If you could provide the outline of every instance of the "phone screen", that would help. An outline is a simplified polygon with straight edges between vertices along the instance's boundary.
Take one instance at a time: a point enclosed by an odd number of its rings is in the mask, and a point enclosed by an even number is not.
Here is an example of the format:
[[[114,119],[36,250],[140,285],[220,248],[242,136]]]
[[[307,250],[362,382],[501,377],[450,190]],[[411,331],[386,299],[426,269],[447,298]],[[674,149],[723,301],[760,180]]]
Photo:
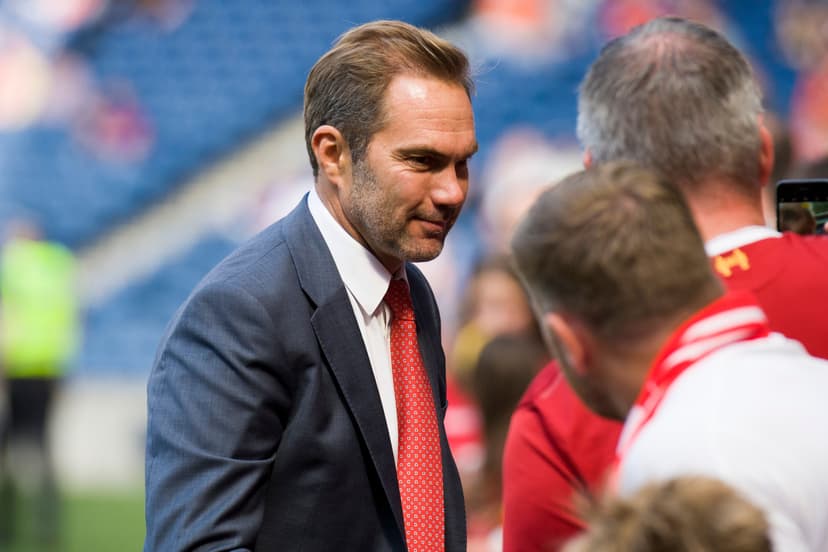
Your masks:
[[[825,234],[828,230],[828,179],[812,179],[808,180],[784,180],[777,183],[776,188],[776,202],[777,228],[781,231],[789,231],[801,234]]]

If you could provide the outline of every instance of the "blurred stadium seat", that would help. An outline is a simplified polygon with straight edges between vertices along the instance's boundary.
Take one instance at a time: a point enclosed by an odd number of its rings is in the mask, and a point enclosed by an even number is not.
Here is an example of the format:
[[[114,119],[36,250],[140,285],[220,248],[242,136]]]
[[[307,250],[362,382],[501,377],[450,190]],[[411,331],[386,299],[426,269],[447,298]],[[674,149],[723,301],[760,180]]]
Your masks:
[[[164,266],[148,277],[125,288],[103,304],[91,308],[87,313],[85,325],[87,334],[75,376],[112,376],[130,379],[142,379],[146,377],[162,334],[176,307],[184,301],[196,284],[206,273],[235,247],[236,243],[221,236],[207,236],[183,256]]]

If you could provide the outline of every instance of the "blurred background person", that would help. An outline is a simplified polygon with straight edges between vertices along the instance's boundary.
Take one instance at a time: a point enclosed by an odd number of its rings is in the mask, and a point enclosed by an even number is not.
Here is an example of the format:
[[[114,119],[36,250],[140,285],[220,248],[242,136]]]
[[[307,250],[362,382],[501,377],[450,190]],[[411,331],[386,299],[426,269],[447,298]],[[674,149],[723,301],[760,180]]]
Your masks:
[[[583,534],[569,542],[563,552],[772,552],[768,523],[764,512],[731,487],[716,479],[697,476],[687,476],[647,485],[626,499],[608,495],[584,507],[588,528]]]
[[[787,231],[802,235],[810,235],[815,233],[817,227],[816,220],[809,204],[805,203],[798,203],[780,206],[779,212],[780,216],[779,226],[781,231]]]
[[[535,199],[544,189],[582,166],[582,155],[576,144],[566,141],[553,142],[541,133],[529,126],[519,126],[506,131],[491,147],[486,165],[481,170],[481,187],[475,191],[479,199],[479,208],[476,225],[482,237],[482,256],[508,255],[510,240],[516,226]]]
[[[36,541],[44,550],[59,547],[59,493],[54,471],[49,432],[53,404],[66,369],[76,353],[79,339],[79,328],[75,262],[73,254],[61,244],[44,240],[35,224],[28,221],[15,221],[9,228],[0,259],[0,364],[4,368],[8,398],[8,420],[0,432],[0,541],[11,547],[21,526],[34,527]],[[31,521],[18,519],[18,514],[25,511],[31,516]],[[20,508],[24,498],[28,508]]]
[[[490,441],[486,431],[486,412],[479,396],[479,379],[476,374],[481,360],[481,354],[491,342],[503,336],[531,343],[540,343],[540,337],[528,298],[511,265],[510,260],[505,254],[493,254],[480,260],[472,271],[459,302],[459,328],[448,354],[447,392],[449,404],[446,416],[446,431],[454,455],[469,498],[476,493],[480,480],[488,478],[486,464],[489,460]],[[525,371],[520,366],[515,366],[515,376],[518,383],[524,380],[518,375]],[[503,342],[499,347],[507,346]]]
[[[528,298],[512,266],[509,258],[504,254],[484,257],[476,266],[469,279],[461,301],[459,330],[451,356],[451,371],[458,383],[465,392],[472,392],[472,375],[481,351],[490,340],[501,335],[539,335]]]
[[[528,384],[548,360],[548,355],[538,332],[500,334],[489,340],[480,352],[471,375],[470,389],[481,414],[483,431],[484,457],[479,475],[467,488],[467,497],[469,525],[469,551],[474,552],[499,552],[502,548],[502,453],[510,418]]]
[[[828,181],[828,154],[810,161],[801,161],[790,168],[784,178],[787,179],[820,179]],[[805,224],[805,229],[809,231],[811,223],[810,218],[813,217],[813,223],[814,227],[811,233],[816,233],[822,235],[828,233],[828,201],[812,201],[805,206],[810,214],[800,212],[791,215],[798,216],[801,221]],[[828,182],[824,186],[826,187],[825,198],[828,198]],[[790,231],[796,232],[795,228]]]

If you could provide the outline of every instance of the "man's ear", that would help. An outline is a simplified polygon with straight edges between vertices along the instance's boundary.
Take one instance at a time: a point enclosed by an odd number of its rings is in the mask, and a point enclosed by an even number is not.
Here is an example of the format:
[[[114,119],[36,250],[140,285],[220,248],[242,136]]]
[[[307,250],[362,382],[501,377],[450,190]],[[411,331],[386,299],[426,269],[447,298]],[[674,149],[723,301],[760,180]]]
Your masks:
[[[325,177],[328,181],[337,186],[341,184],[344,175],[348,173],[350,166],[350,152],[346,142],[340,131],[331,125],[322,125],[315,130],[311,139],[311,144],[319,169],[319,173]]]
[[[558,354],[564,356],[564,361],[579,375],[585,375],[586,371],[587,361],[586,337],[583,333],[583,328],[560,314],[553,312],[549,312],[544,315],[544,322],[555,336],[559,350]]]
[[[584,151],[583,158],[583,164],[585,169],[589,169],[591,167],[592,163],[592,157],[591,152],[588,148]]]
[[[762,186],[767,185],[773,170],[775,155],[772,134],[760,117],[759,126],[760,139],[759,168],[759,181]]]

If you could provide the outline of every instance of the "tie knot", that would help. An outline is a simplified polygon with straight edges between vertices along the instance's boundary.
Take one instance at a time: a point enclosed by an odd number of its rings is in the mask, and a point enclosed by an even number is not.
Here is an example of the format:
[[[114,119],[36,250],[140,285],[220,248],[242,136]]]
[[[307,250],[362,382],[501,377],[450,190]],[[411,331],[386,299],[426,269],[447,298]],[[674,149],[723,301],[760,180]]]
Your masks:
[[[384,296],[384,300],[391,310],[394,318],[397,319],[414,320],[414,314],[411,300],[407,284],[403,279],[394,279],[390,282],[388,290]]]

